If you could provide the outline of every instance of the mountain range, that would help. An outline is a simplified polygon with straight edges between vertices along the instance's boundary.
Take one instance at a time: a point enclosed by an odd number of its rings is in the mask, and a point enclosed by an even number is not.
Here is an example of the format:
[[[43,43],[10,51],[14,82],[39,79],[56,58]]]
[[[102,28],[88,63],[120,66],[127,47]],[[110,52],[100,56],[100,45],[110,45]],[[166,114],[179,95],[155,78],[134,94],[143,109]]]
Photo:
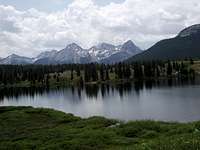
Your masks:
[[[196,24],[196,25],[191,26],[181,31],[178,35],[173,38],[160,41],[147,50],[139,54],[132,57],[133,58],[128,59],[128,62],[136,61],[140,61],[159,60],[179,60],[187,58],[198,59],[200,58],[200,24]]]
[[[21,65],[30,64],[66,64],[75,63],[82,64],[94,62],[100,63],[104,63],[108,64],[115,63],[126,60],[127,59],[137,54],[142,52],[142,50],[138,47],[130,40],[121,45],[116,46],[111,44],[106,43],[102,43],[96,46],[94,46],[89,49],[84,49],[75,43],[70,44],[66,46],[67,47],[59,51],[56,50],[48,51],[43,52],[36,57],[35,58],[31,58],[20,56],[13,54],[5,58],[1,58],[0,60],[0,64],[23,64]]]
[[[94,62],[101,63],[109,64],[116,63],[124,61],[128,62],[137,61],[163,60],[178,60],[187,58],[200,59],[200,24],[197,24],[186,28],[179,33],[175,37],[168,39],[162,40],[157,43],[148,49],[143,51],[138,47],[130,40],[121,45],[116,46],[111,44],[106,43],[102,43],[98,45],[92,47],[88,49],[84,49],[75,43],[69,44],[63,49],[59,51],[55,50],[43,52],[36,57],[35,58],[31,58],[20,56],[14,54],[9,56],[5,58],[0,58],[0,64],[62,64],[77,63],[82,64]]]

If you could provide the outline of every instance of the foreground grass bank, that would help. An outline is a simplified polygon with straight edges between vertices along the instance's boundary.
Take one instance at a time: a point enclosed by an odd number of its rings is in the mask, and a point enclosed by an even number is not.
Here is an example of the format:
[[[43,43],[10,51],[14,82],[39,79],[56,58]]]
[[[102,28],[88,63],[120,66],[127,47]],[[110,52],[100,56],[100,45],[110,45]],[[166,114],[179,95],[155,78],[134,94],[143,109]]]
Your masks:
[[[0,149],[51,149],[86,150],[100,149],[117,150],[128,150],[137,149],[146,150],[167,149],[165,150],[176,149],[195,150],[200,149],[200,122],[189,123],[187,124],[158,122],[150,121],[136,121],[127,123],[123,123],[115,120],[106,119],[101,117],[93,117],[86,119],[81,119],[70,114],[66,114],[58,111],[47,109],[37,109],[30,107],[0,107]]]

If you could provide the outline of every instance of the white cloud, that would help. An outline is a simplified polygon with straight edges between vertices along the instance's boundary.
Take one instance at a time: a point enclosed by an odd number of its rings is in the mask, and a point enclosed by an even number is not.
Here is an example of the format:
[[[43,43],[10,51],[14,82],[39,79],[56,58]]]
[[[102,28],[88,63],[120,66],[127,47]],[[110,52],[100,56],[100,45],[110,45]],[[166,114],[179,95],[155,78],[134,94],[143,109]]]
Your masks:
[[[154,43],[164,38],[172,37],[185,27],[193,24],[200,23],[200,5],[199,0],[169,0],[165,1],[157,0],[127,0],[119,4],[114,3],[104,6],[100,6],[91,0],[74,0],[71,4],[67,6],[65,10],[59,12],[47,13],[39,11],[36,9],[30,9],[26,11],[20,11],[13,7],[0,5],[0,56],[4,57],[12,53],[28,56],[34,56],[43,50],[50,49],[59,49],[63,48],[68,44],[72,42],[76,42],[82,46],[87,48],[99,42],[110,42],[114,44],[118,44],[126,40],[130,39],[136,42],[136,44],[143,48],[146,48],[150,46]],[[60,0],[56,2],[63,2]]]

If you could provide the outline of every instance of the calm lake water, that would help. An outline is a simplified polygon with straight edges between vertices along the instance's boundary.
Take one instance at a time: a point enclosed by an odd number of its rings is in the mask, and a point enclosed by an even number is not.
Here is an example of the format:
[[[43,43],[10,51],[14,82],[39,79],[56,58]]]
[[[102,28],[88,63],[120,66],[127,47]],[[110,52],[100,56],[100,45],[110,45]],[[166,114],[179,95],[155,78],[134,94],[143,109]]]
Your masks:
[[[29,106],[51,108],[69,113],[73,113],[75,115],[83,117],[96,116],[102,116],[126,121],[131,120],[138,120],[149,119],[167,121],[175,121],[184,122],[200,120],[200,83],[196,81],[184,81],[184,82],[177,80],[153,81],[129,83],[116,85],[93,85],[81,87],[73,87],[49,89],[47,88],[18,88],[0,89],[0,106]]]

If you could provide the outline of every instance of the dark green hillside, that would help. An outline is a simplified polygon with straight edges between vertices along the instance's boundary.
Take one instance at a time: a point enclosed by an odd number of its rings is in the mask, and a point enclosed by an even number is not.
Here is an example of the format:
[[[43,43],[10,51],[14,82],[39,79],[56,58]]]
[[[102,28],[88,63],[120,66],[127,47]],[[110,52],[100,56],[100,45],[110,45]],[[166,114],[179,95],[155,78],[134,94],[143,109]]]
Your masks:
[[[35,109],[31,107],[0,107],[0,150],[8,150],[37,149],[50,150],[56,149],[63,150],[61,149],[72,150],[126,150],[130,149],[139,150],[195,150],[200,149],[200,122],[184,124],[178,123],[169,123],[149,121],[137,121],[125,123],[100,117],[93,117],[86,119],[81,119],[70,114],[66,114],[61,112],[48,109]]]
[[[129,62],[134,61],[139,61],[160,60],[181,60],[186,58],[199,59],[200,57],[200,27],[199,25],[195,25],[188,28],[187,28],[181,32],[180,33],[177,37],[170,39],[163,40],[159,42],[146,51],[133,57],[128,60]]]

